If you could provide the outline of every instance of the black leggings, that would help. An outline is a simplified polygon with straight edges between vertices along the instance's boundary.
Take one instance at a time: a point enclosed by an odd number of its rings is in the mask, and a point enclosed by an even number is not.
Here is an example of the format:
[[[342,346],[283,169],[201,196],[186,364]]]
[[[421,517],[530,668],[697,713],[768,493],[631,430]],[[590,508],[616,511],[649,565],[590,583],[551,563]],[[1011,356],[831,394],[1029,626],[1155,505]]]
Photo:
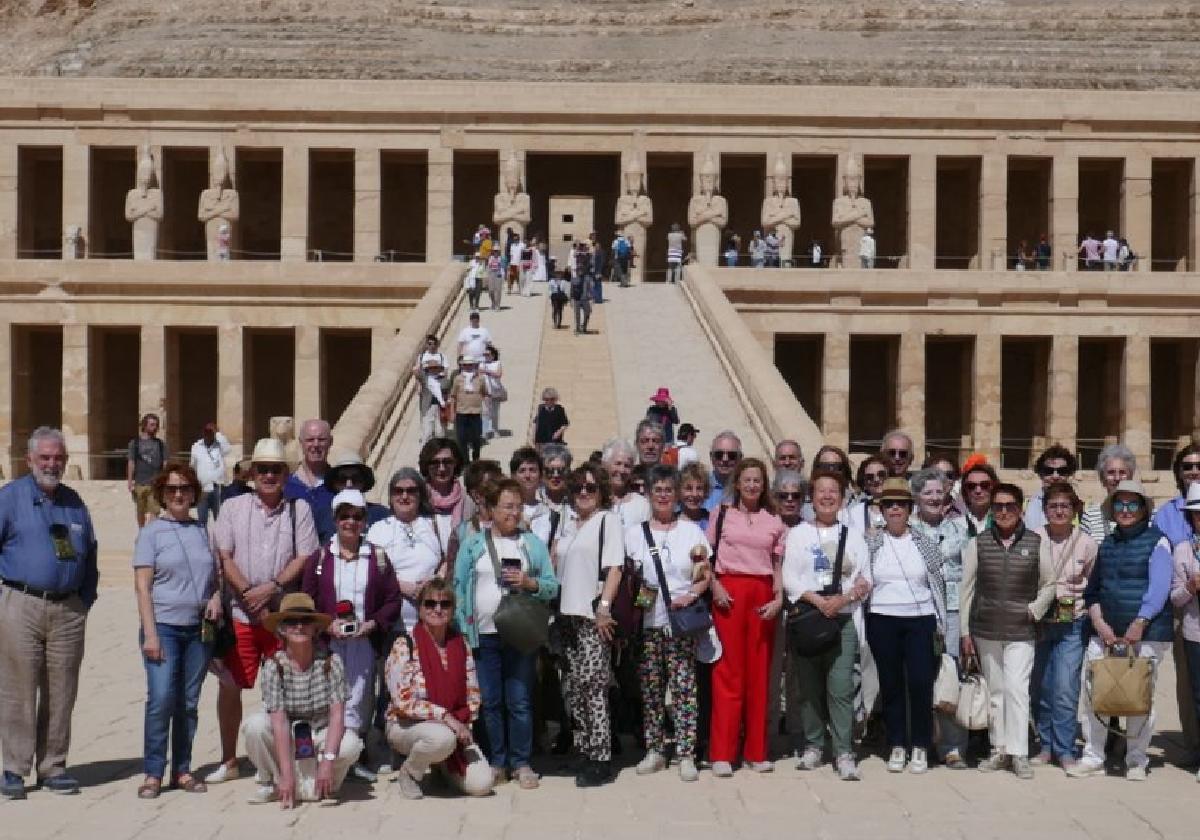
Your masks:
[[[464,455],[468,461],[479,460],[482,442],[482,414],[468,414],[458,413],[455,418],[455,425],[457,441]]]
[[[929,750],[931,745],[933,684],[935,679],[934,640],[936,621],[935,616],[900,617],[868,613],[866,619],[866,636],[878,672],[883,715],[889,748],[912,746]],[[906,739],[906,718],[910,709],[911,737]]]

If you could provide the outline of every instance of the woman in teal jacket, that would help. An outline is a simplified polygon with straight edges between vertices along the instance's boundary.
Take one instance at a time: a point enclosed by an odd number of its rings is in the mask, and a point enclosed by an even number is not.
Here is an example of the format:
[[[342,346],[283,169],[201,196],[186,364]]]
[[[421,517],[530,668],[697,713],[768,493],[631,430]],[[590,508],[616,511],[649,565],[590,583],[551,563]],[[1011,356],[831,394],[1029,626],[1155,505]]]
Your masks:
[[[538,787],[538,777],[530,765],[533,733],[532,696],[534,686],[536,653],[522,653],[503,641],[495,628],[494,615],[505,590],[523,590],[542,600],[551,601],[560,590],[545,544],[522,526],[522,490],[512,479],[503,479],[487,486],[484,499],[492,514],[491,528],[470,536],[457,552],[454,579],[458,624],[474,651],[481,694],[483,718],[490,745],[490,761],[497,783],[504,781],[509,771],[524,790]],[[494,562],[488,547],[491,539],[502,574],[497,581]]]

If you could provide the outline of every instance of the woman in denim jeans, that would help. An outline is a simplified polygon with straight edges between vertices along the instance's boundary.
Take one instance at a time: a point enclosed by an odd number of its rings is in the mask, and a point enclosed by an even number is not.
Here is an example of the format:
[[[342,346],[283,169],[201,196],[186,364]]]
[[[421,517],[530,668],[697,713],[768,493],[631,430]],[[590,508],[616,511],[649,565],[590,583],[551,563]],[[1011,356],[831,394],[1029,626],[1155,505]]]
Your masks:
[[[470,536],[456,554],[454,582],[457,622],[474,653],[480,686],[484,721],[490,748],[489,756],[496,783],[504,782],[509,769],[524,790],[539,787],[538,777],[530,765],[533,736],[531,695],[534,687],[536,652],[522,653],[503,641],[495,626],[494,615],[505,590],[522,590],[547,603],[560,591],[545,543],[521,526],[523,500],[521,486],[513,479],[502,479],[485,486],[485,501],[492,514],[492,528]],[[495,564],[501,565],[501,580],[496,579]],[[490,556],[494,545],[496,561]]]
[[[135,587],[141,626],[141,649],[147,676],[147,695],[144,731],[144,780],[138,789],[138,797],[151,800],[159,795],[166,770],[168,738],[171,743],[171,785],[187,792],[205,792],[205,783],[194,778],[191,771],[191,753],[198,720],[198,702],[211,651],[211,643],[204,638],[202,619],[217,620],[221,611],[216,568],[204,525],[191,518],[190,511],[201,490],[195,471],[180,462],[168,462],[151,486],[164,511],[139,532],[134,552]]]
[[[1097,556],[1098,544],[1073,523],[1084,505],[1068,482],[1054,482],[1042,492],[1046,525],[1035,530],[1050,544],[1057,574],[1055,601],[1039,625],[1033,674],[1031,705],[1041,750],[1030,760],[1032,765],[1049,765],[1056,757],[1065,772],[1078,762],[1075,744],[1078,727],[1078,709],[1085,644],[1084,634],[1087,621],[1083,600],[1083,592]]]

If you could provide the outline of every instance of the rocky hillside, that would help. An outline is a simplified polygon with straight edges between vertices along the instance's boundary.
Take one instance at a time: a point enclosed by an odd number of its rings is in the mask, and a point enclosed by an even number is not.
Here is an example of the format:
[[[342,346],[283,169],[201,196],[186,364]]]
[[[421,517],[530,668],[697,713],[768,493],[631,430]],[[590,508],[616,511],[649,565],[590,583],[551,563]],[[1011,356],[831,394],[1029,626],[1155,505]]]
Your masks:
[[[1147,0],[825,0],[411,0],[0,0],[0,75],[294,78],[462,79],[526,81],[631,81],[1131,89],[1197,88],[1200,81],[1200,3]]]

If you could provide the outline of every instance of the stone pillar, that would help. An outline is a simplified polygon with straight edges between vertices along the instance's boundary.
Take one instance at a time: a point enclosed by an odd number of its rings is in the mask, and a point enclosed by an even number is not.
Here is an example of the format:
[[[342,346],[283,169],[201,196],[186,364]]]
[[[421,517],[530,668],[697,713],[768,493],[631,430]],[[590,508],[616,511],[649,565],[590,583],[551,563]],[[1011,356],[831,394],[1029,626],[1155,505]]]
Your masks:
[[[912,154],[909,159],[908,243],[908,268],[927,271],[936,268],[936,191],[937,157],[931,153]],[[879,239],[878,226],[875,239]]]
[[[254,440],[245,440],[244,419],[245,415],[244,370],[244,343],[243,328],[239,325],[224,325],[219,328],[218,355],[218,390],[217,423],[219,428],[228,438],[232,446],[231,459],[235,461],[253,449]]]
[[[918,463],[924,459],[925,423],[925,344],[923,332],[907,331],[901,334],[897,367],[897,402],[898,426],[912,437],[914,448],[914,461]]]
[[[381,250],[381,206],[380,153],[379,149],[355,149],[355,155],[354,256],[354,262],[373,262]]]
[[[1125,354],[1122,379],[1122,391],[1124,398],[1122,430],[1123,442],[1133,451],[1138,463],[1144,465],[1143,470],[1149,470],[1151,463],[1150,362],[1150,338],[1145,335],[1129,335],[1125,341]]]
[[[1051,350],[1048,403],[1048,431],[1050,441],[1059,443],[1071,451],[1076,451],[1077,421],[1079,340],[1077,335],[1053,335]]]
[[[90,150],[86,144],[68,143],[63,146],[63,200],[62,217],[64,246],[63,259],[86,258],[89,245],[88,238],[89,232]],[[67,245],[68,231],[76,227],[80,229],[83,239],[77,251]]]
[[[320,328],[315,326],[299,325],[295,328],[294,411],[298,435],[300,424],[307,419],[320,417],[321,372],[320,355]]]
[[[301,146],[290,145],[283,148],[281,212],[281,260],[287,262],[302,262],[307,260],[308,184],[309,165],[308,148]]]
[[[836,329],[824,335],[824,364],[822,394],[822,433],[828,443],[847,450],[849,445],[850,339],[850,335],[838,325]],[[815,459],[815,454],[808,457]]]
[[[973,421],[972,427],[973,449],[986,455],[989,463],[997,465],[1001,464],[1001,411],[1002,389],[1002,336],[984,332],[975,337]]]
[[[0,259],[15,259],[17,252],[17,233],[19,213],[18,196],[18,147],[15,142],[0,147]]]
[[[997,153],[990,153],[983,156],[980,186],[980,255],[979,266],[984,270],[1005,270],[1007,250],[1007,156]]]
[[[427,227],[426,242],[427,260],[431,263],[448,263],[454,255],[453,228],[453,149],[437,146],[429,150],[428,157],[427,188]]]
[[[1067,154],[1058,154],[1053,157],[1051,209],[1052,223],[1053,270],[1077,271],[1078,233],[1078,157]],[[1074,433],[1070,437],[1074,442]]]
[[[1151,228],[1152,205],[1151,197],[1152,159],[1148,154],[1137,152],[1125,158],[1121,228],[1116,236],[1126,238],[1138,258],[1133,269],[1142,273],[1151,271],[1153,254]]]
[[[72,478],[89,479],[92,474],[90,458],[91,451],[89,433],[89,389],[88,385],[89,357],[89,327],[83,324],[64,324],[63,329],[62,414],[62,429],[70,459],[69,474]],[[73,468],[79,468],[77,474]]]
[[[160,419],[160,429],[164,438],[169,427],[166,415],[166,350],[165,329],[162,324],[155,323],[142,325],[140,337],[139,414],[152,413],[158,414]],[[181,448],[182,441],[177,440],[166,440],[168,454]]]

